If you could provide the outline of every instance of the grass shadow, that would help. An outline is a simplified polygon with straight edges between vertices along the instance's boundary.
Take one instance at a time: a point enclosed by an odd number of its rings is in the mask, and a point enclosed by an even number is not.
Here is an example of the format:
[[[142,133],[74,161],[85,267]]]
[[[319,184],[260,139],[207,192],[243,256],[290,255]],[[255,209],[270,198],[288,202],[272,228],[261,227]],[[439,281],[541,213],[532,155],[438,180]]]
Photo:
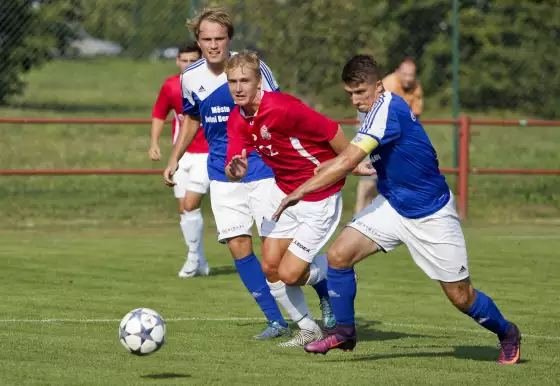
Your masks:
[[[370,320],[365,320],[357,318],[356,322],[358,338],[361,341],[385,341],[394,340],[413,337],[419,338],[430,337],[434,337],[430,335],[420,334],[415,334],[396,331],[386,331],[380,330],[375,328],[376,325],[382,325],[382,322],[378,321]]]
[[[226,275],[237,274],[237,271],[235,267],[231,266],[222,266],[218,267],[211,267],[210,272],[210,276],[217,276]]]
[[[437,358],[448,357],[467,360],[472,360],[486,362],[496,362],[499,356],[499,350],[497,347],[485,346],[454,346],[453,351],[437,352],[414,352],[390,354],[379,354],[363,356],[357,356],[354,358],[347,358],[339,361],[373,361],[386,359],[407,358]],[[521,360],[521,363],[525,363],[530,362],[527,360]],[[432,349],[439,347],[432,345]],[[445,348],[445,346],[439,346],[441,348]],[[418,347],[422,349],[427,347]]]
[[[373,324],[361,325],[357,324],[357,333],[359,341],[385,341],[402,339],[407,338],[419,338],[434,337],[430,335],[418,334],[414,334],[402,332],[394,331],[385,331],[376,329]]]
[[[189,378],[192,376],[188,374],[170,373],[156,373],[152,374],[142,375],[141,378],[146,379],[151,379],[155,380],[166,379],[185,378]]]

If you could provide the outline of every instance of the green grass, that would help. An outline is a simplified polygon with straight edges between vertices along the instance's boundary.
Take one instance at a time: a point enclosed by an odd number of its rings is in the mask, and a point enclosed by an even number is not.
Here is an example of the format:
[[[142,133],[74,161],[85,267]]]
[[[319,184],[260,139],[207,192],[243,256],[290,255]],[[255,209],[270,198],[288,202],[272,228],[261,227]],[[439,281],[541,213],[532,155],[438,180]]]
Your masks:
[[[359,290],[356,302],[360,341],[354,353],[333,352],[324,357],[307,355],[300,349],[279,349],[274,342],[256,342],[250,338],[264,327],[260,312],[238,278],[226,248],[215,241],[215,229],[209,225],[204,242],[213,273],[209,277],[180,280],[175,275],[183,262],[184,248],[178,227],[144,225],[115,229],[92,230],[0,232],[2,269],[0,314],[1,324],[0,378],[3,385],[152,384],[307,384],[448,385],[452,384],[533,385],[557,384],[560,374],[556,361],[560,354],[559,283],[560,262],[557,258],[560,241],[559,233],[547,227],[504,227],[466,228],[472,277],[476,286],[492,296],[506,316],[517,322],[523,333],[522,364],[516,367],[501,367],[495,364],[498,353],[495,338],[451,306],[435,282],[429,281],[414,264],[404,246],[387,255],[377,255],[358,265]],[[118,320],[135,307],[153,307],[168,320],[168,341],[162,350],[149,357],[135,357],[125,352],[117,340]],[[320,315],[315,293],[305,289],[314,315]],[[65,319],[61,322],[30,322],[42,319]],[[248,320],[212,320],[237,317]]]
[[[439,288],[415,267],[405,248],[368,259],[356,267],[360,276],[357,309],[361,342],[353,354],[333,353],[323,357],[306,356],[301,350],[281,350],[272,342],[255,342],[249,338],[264,327],[259,311],[237,277],[226,247],[215,242],[215,227],[207,199],[203,205],[206,228],[205,246],[212,269],[211,277],[180,280],[175,276],[185,253],[173,196],[158,176],[0,177],[1,332],[0,375],[1,385],[43,384],[373,384],[389,385],[420,384],[554,384],[560,377],[556,361],[559,355],[559,261],[560,177],[473,176],[470,182],[470,221],[465,224],[473,282],[495,299],[506,316],[515,320],[524,332],[522,366],[498,367],[494,362],[498,355],[495,338],[451,307]],[[173,62],[138,62],[110,59],[80,62],[52,62],[26,76],[29,83],[26,93],[0,109],[1,116],[108,118],[149,118],[153,101],[164,77],[174,72]],[[0,168],[163,168],[163,162],[153,163],[147,158],[149,125],[0,125]],[[557,128],[529,129],[503,127],[479,127],[481,135],[472,139],[472,166],[558,168],[560,157],[556,149],[560,133]],[[141,359],[125,353],[117,338],[118,319],[135,307],[154,307],[168,320],[168,342],[160,352]],[[443,167],[452,166],[452,131],[448,126],[427,126]],[[351,217],[357,178],[350,178],[345,188],[343,223]],[[306,289],[315,316],[319,315],[314,293]],[[165,158],[170,153],[169,133],[161,142]],[[425,117],[449,117],[448,113],[432,109]],[[503,113],[491,113],[496,118],[522,118]],[[56,322],[32,322],[51,318],[67,320]],[[240,317],[247,320],[214,320]],[[454,188],[454,177],[447,178]]]

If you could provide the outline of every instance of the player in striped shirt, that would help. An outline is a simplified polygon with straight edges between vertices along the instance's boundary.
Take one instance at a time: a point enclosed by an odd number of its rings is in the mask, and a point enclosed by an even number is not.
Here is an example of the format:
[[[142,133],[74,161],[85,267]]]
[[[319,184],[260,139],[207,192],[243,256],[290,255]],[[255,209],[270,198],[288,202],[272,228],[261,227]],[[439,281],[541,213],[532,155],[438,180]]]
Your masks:
[[[465,242],[452,193],[439,169],[437,155],[424,129],[402,97],[384,90],[376,61],[369,55],[357,55],[349,60],[342,71],[344,86],[354,105],[360,112],[368,112],[363,127],[346,149],[311,178],[284,199],[274,216],[278,219],[283,211],[308,195],[344,178],[368,153],[379,176],[378,189],[380,194],[350,222],[328,251],[328,287],[337,324],[333,333],[323,340],[311,343],[304,348],[308,352],[325,354],[332,349],[353,350],[357,340],[354,316],[354,299],[357,291],[353,265],[379,250],[386,253],[405,243],[416,264],[432,279],[438,281],[445,294],[457,309],[469,316],[482,326],[497,335],[501,347],[500,364],[519,364],[521,335],[517,326],[504,318],[491,298],[473,287],[470,276]]]
[[[173,185],[172,177],[178,165],[177,160],[185,149],[192,141],[201,123],[209,146],[209,153],[207,165],[210,181],[210,195],[212,208],[218,232],[218,241],[227,244],[234,259],[236,269],[247,290],[258,304],[268,320],[268,324],[264,331],[253,338],[259,339],[273,338],[288,335],[289,329],[270,291],[260,263],[252,249],[252,227],[255,222],[260,235],[260,224],[263,217],[262,213],[268,191],[274,182],[272,172],[255,151],[248,155],[252,162],[246,177],[239,182],[230,182],[224,171],[228,139],[226,126],[230,112],[234,109],[235,104],[228,88],[224,67],[231,54],[229,47],[235,30],[230,15],[220,9],[209,8],[202,11],[196,18],[189,22],[189,26],[196,37],[203,54],[203,58],[185,70],[181,77],[185,122],[164,174],[166,184]],[[278,87],[270,69],[262,62],[263,80],[263,88],[269,91],[277,91]]]

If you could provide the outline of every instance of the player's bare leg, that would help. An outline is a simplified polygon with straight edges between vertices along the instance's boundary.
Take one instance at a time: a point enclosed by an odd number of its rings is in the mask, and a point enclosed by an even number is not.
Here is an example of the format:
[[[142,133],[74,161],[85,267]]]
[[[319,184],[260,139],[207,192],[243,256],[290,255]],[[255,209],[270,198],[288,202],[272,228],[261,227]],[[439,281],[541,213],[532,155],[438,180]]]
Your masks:
[[[323,338],[321,328],[316,324],[308,307],[301,286],[306,284],[310,276],[309,264],[287,250],[293,239],[263,238],[263,269],[273,296],[289,315],[293,321],[297,323],[300,330],[294,338],[279,345],[283,347],[298,347]]]
[[[305,352],[325,354],[332,349],[341,349],[345,351],[351,351],[355,347],[357,339],[354,317],[354,301],[356,293],[356,279],[353,266],[368,256],[377,252],[379,248],[376,243],[351,227],[346,227],[341,234],[331,246],[328,251],[328,284],[334,315],[337,321],[335,328],[328,337],[320,341],[311,343],[304,347]]]
[[[376,196],[376,190],[377,180],[371,177],[365,178],[361,177],[359,180],[357,185],[356,194],[355,210],[354,213],[359,213],[363,209],[369,205]]]
[[[227,240],[227,244],[234,259],[236,267],[245,286],[254,298],[261,308],[268,320],[268,324],[264,331],[253,337],[256,339],[269,339],[289,335],[290,331],[276,303],[268,284],[264,279],[261,265],[256,258],[253,252],[252,243],[252,237],[247,235],[242,235],[231,238]]]
[[[206,277],[209,273],[209,267],[204,255],[202,240],[203,229],[204,223],[200,207],[204,195],[196,192],[187,191],[184,198],[178,198],[179,211],[182,219],[180,223],[184,238],[188,248],[188,254],[186,262],[179,273],[179,277],[183,278],[201,275]]]
[[[504,364],[517,364],[520,360],[520,351],[521,335],[517,326],[513,323],[508,321],[504,318],[492,299],[485,294],[473,288],[470,278],[456,282],[440,282],[442,288],[449,299],[455,307],[472,318],[479,324],[485,328],[495,333],[499,338],[501,349],[500,357],[497,363]]]

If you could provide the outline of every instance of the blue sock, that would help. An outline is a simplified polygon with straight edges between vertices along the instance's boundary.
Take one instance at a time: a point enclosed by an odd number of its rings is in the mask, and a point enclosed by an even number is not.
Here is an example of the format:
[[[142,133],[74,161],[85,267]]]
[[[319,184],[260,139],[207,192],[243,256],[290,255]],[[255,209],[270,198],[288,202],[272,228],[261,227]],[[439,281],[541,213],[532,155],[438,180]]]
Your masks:
[[[312,286],[315,290],[319,298],[321,299],[329,296],[328,292],[328,288],[327,279],[325,279]]]
[[[270,292],[270,289],[266,281],[266,278],[262,269],[261,264],[255,255],[253,253],[241,259],[235,260],[235,266],[243,283],[249,292],[254,298],[269,321],[278,321],[282,326],[287,327],[287,324],[283,317],[281,312],[274,298]]]
[[[474,303],[466,313],[478,323],[485,328],[497,334],[500,339],[504,338],[511,324],[506,320],[504,318],[495,304],[492,299],[482,292],[475,290],[476,298]]]
[[[333,311],[337,324],[348,325],[355,325],[354,314],[354,300],[356,295],[357,287],[355,277],[355,273],[353,268],[339,270],[329,267],[328,270],[328,292],[330,296]]]

